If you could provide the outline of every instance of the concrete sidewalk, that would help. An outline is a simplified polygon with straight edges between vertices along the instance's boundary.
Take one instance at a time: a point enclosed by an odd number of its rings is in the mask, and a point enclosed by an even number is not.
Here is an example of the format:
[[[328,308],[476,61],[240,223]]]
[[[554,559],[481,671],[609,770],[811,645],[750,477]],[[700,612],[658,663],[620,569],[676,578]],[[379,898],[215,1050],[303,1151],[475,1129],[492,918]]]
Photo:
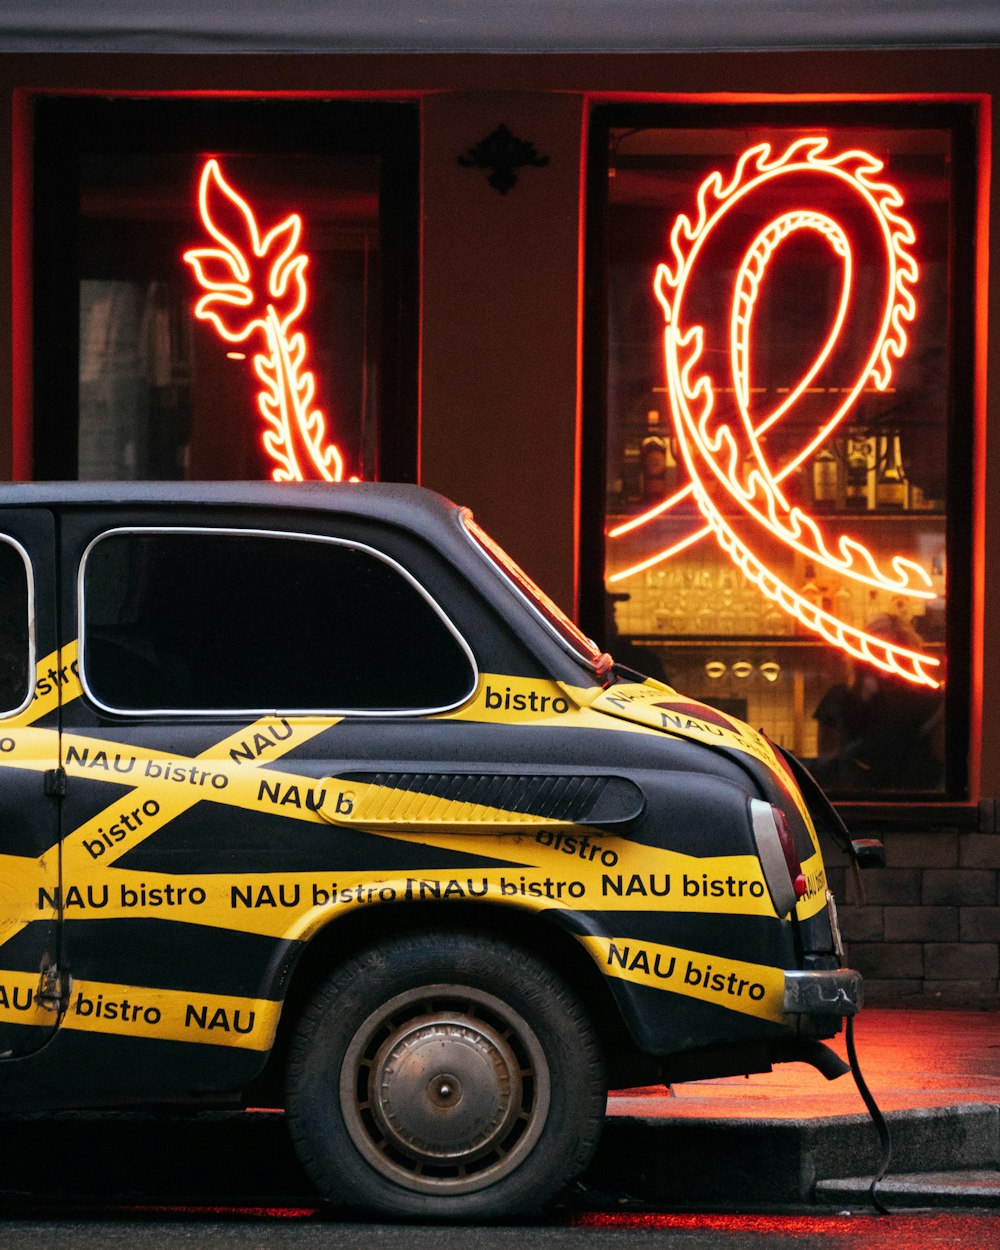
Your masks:
[[[613,1093],[609,1100],[607,1132],[588,1178],[602,1188],[625,1191],[638,1203],[681,1205],[762,1205],[807,1201],[863,1205],[881,1154],[878,1136],[851,1075],[830,1082],[806,1064],[781,1064],[772,1073]],[[894,1160],[878,1194],[896,1205],[1000,1206],[1000,1012],[865,1008],[855,1022],[855,1044],[863,1077],[890,1125]],[[846,1060],[845,1038],[841,1034],[830,1046]]]
[[[865,1008],[855,1020],[855,1045],[863,1077],[883,1112],[974,1103],[1000,1106],[1000,1012],[974,1012]],[[828,1081],[809,1064],[779,1064],[771,1073],[687,1083],[675,1086],[668,1096],[663,1087],[614,1093],[609,1100],[609,1115],[717,1118],[762,1116],[771,1119],[799,1119],[864,1113],[865,1109],[851,1075]],[[827,1044],[847,1062],[844,1033]]]

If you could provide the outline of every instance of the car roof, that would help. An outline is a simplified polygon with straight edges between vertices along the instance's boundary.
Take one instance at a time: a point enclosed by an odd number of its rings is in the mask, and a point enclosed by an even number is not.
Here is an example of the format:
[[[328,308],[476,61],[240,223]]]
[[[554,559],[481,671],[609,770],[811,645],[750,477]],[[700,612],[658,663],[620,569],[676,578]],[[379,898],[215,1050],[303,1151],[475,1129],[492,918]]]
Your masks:
[[[566,680],[573,680],[586,660],[566,644],[521,591],[485,551],[477,551],[478,544],[462,538],[462,527],[456,523],[462,509],[447,498],[421,486],[397,483],[281,483],[256,481],[136,482],[67,482],[0,483],[0,510],[33,508],[67,512],[79,509],[163,512],[168,509],[250,509],[254,516],[266,510],[281,510],[300,514],[310,511],[392,525],[422,539],[450,558],[506,616],[516,603],[519,623],[515,626],[522,638],[533,637],[532,650],[543,647],[549,671],[560,673],[571,654],[572,670],[566,669]]]
[[[454,514],[456,505],[425,487],[396,483],[360,483],[227,481],[169,482],[69,481],[0,484],[0,508],[46,507],[70,509],[80,507],[242,507],[329,511],[385,520],[420,531],[422,523],[436,527]]]

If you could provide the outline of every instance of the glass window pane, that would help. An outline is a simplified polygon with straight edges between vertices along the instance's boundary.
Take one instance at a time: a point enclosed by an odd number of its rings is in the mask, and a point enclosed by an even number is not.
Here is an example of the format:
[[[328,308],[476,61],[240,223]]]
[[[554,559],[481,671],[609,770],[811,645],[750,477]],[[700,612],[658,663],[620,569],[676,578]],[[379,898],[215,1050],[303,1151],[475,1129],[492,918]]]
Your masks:
[[[51,98],[36,103],[34,473],[39,478],[208,480],[412,477],[415,452],[417,205],[416,113],[410,105],[272,100],[108,100]]]
[[[279,463],[264,446],[264,435],[281,433],[277,421],[265,421],[259,405],[274,398],[260,377],[260,367],[273,370],[281,408],[312,375],[316,393],[302,415],[322,411],[325,446],[336,445],[350,476],[375,477],[377,440],[379,266],[379,161],[376,157],[328,156],[321,163],[296,157],[228,157],[220,164],[227,184],[252,208],[261,236],[297,212],[303,221],[296,254],[306,259],[302,288],[306,304],[280,341],[262,325],[241,342],[226,342],[211,322],[195,319],[195,303],[206,294],[183,257],[186,250],[221,247],[198,216],[198,183],[208,156],[195,152],[185,159],[147,155],[82,156],[81,178],[79,319],[80,325],[78,460],[80,479],[218,479],[270,477]],[[281,250],[275,246],[245,284],[252,302],[229,321],[241,331],[271,303],[286,317],[297,292],[288,284],[284,309],[265,283]],[[216,213],[233,247],[252,258],[251,240],[239,215],[217,194]],[[305,447],[295,446],[303,476],[318,476]],[[293,445],[302,443],[293,410],[285,416]],[[295,362],[294,334],[304,334],[302,359]]]
[[[29,696],[30,662],[29,626],[30,608],[28,574],[24,558],[19,550],[6,540],[0,540],[0,714],[11,712],[23,706]]]
[[[950,425],[954,410],[954,238],[957,202],[953,134],[946,125],[759,126],[735,108],[720,125],[611,126],[606,218],[607,366],[606,386],[605,581],[610,644],[682,690],[752,722],[801,756],[835,795],[943,794],[946,784],[945,698],[948,645]]]
[[[367,550],[343,543],[236,534],[140,533],[114,534],[98,541],[86,559],[84,589],[84,681],[100,703],[119,710],[332,710],[387,711],[439,709],[457,704],[470,695],[477,679],[464,646],[433,604],[397,567]]]

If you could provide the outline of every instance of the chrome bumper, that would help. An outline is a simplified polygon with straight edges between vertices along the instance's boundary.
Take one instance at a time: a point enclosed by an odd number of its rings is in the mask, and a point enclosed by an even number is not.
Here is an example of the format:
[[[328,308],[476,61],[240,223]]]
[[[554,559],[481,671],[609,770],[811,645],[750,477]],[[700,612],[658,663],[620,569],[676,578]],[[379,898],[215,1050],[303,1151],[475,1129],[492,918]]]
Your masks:
[[[785,971],[783,1011],[788,1014],[852,1016],[860,1010],[863,1000],[863,980],[860,973],[851,969]]]

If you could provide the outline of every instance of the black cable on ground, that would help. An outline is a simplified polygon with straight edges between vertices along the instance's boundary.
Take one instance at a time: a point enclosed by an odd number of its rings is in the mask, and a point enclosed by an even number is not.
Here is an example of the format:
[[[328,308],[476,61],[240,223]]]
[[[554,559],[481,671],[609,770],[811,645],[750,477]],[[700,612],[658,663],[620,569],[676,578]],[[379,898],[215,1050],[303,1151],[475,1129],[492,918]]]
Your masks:
[[[878,1170],[872,1180],[869,1191],[871,1202],[877,1212],[886,1215],[891,1214],[891,1209],[886,1207],[878,1197],[877,1188],[887,1173],[892,1158],[892,1145],[889,1127],[862,1075],[855,1047],[854,1030],[854,1019],[851,1015],[846,1021],[846,1047],[852,1074],[859,1092],[871,1117],[877,1131],[881,1145],[881,1157]]]

